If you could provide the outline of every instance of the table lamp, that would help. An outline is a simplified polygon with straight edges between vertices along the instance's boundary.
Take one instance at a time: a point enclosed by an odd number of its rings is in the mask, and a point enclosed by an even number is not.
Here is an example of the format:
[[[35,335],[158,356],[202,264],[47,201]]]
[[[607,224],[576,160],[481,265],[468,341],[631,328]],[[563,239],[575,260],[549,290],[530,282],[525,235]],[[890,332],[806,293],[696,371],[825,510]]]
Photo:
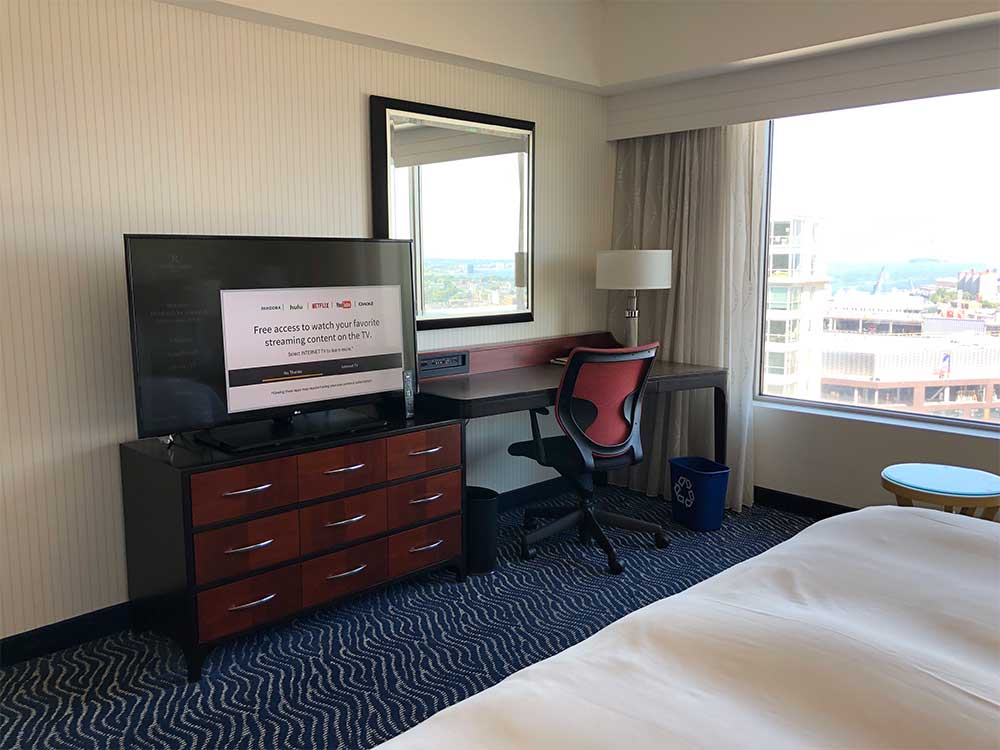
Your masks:
[[[596,285],[598,289],[617,289],[630,291],[625,312],[627,328],[627,346],[634,347],[638,345],[638,320],[637,291],[641,289],[668,289],[671,285],[671,250],[661,249],[659,250],[620,250],[598,253],[597,262]]]

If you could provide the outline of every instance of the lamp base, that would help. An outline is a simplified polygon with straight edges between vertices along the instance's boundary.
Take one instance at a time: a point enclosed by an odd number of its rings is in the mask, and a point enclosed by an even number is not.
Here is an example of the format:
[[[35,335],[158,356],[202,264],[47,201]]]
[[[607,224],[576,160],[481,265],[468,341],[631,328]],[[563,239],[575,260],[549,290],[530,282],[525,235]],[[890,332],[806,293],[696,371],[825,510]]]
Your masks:
[[[639,312],[637,304],[637,290],[631,290],[627,299],[625,314],[626,322],[626,347],[633,348],[638,346],[638,320]]]
[[[638,347],[638,316],[626,318],[626,346],[630,348]]]

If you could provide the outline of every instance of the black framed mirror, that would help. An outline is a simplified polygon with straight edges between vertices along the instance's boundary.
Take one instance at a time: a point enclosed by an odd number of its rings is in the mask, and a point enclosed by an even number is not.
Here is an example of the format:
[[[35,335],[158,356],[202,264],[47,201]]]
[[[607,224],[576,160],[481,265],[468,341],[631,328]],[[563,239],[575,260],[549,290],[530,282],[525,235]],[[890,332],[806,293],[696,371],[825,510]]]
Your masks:
[[[534,122],[376,96],[370,96],[373,237],[413,240],[416,322],[419,330],[533,321]]]

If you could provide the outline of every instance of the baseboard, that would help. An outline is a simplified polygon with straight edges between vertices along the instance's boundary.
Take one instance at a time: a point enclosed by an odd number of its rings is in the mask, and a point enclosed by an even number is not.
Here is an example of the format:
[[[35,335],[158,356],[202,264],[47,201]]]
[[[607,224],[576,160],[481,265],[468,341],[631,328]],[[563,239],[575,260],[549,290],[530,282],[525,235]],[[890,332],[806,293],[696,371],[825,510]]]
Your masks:
[[[557,477],[499,494],[498,503],[499,512],[514,509],[530,503],[535,502],[573,491],[573,486],[569,479],[562,477]]]
[[[130,606],[126,602],[0,639],[0,668],[59,651],[124,630],[130,626]]]
[[[820,520],[851,511],[857,509],[847,506],[776,490],[754,486],[754,503]]]

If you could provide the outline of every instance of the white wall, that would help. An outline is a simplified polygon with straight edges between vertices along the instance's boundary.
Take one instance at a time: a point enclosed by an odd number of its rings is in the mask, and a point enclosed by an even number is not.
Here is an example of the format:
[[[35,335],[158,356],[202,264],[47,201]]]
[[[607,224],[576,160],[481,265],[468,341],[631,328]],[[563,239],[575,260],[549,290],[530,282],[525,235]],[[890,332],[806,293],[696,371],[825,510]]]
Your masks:
[[[7,0],[0,5],[0,234],[0,350],[0,637],[122,602],[126,591],[117,443],[135,436],[122,243],[124,232],[163,232],[369,236],[370,224],[367,95],[380,94],[533,120],[537,123],[536,226],[536,323],[421,333],[422,349],[601,329],[604,321],[604,296],[592,288],[594,251],[609,246],[613,152],[605,137],[604,105],[598,97],[145,0]],[[506,489],[552,476],[504,453],[507,443],[528,436],[526,417],[516,415],[472,423],[470,480]]]
[[[964,466],[1000,473],[1000,435],[897,421],[891,422],[762,404],[754,407],[755,485],[852,507],[892,503],[894,498],[880,486],[880,472],[889,464],[906,462],[929,462]]]

